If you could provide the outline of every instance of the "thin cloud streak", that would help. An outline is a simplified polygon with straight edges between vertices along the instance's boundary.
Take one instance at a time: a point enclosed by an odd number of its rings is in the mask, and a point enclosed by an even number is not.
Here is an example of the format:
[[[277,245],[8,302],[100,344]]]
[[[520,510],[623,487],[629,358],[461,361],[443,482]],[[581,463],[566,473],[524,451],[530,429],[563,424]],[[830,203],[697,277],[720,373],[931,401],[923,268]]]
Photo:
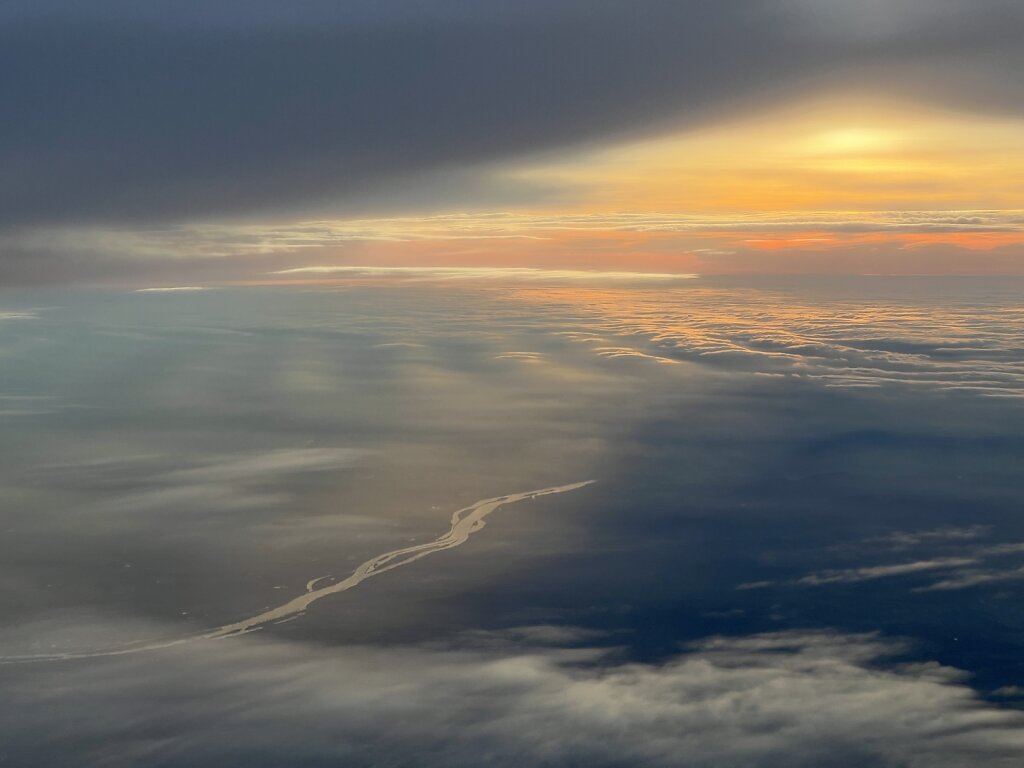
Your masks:
[[[506,278],[536,280],[668,280],[695,279],[700,276],[693,274],[586,270],[569,270],[514,267],[381,267],[364,265],[360,266],[309,266],[276,271],[270,274],[279,275],[329,275],[333,274],[350,275],[449,278]]]
[[[900,531],[866,540],[859,545],[869,551],[880,548],[899,551],[924,547],[939,547],[953,550],[955,554],[905,562],[841,569],[831,569],[808,574],[790,581],[776,581],[768,580],[739,584],[734,589],[741,590],[763,589],[781,586],[818,587],[839,584],[852,584],[945,571],[949,573],[928,585],[914,587],[911,591],[915,593],[958,590],[1024,579],[1024,566],[992,563],[1008,557],[1024,554],[1024,542],[979,545],[975,541],[990,534],[990,528],[984,525],[967,528],[944,528],[914,532]]]

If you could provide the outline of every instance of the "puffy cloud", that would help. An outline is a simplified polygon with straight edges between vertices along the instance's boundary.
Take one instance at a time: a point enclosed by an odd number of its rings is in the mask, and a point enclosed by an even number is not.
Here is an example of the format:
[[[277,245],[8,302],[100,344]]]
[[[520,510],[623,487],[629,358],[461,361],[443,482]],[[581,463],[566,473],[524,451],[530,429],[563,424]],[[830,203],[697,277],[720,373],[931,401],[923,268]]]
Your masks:
[[[8,760],[43,766],[77,762],[176,765],[218,764],[493,765],[771,766],[878,765],[928,766],[1017,765],[1024,748],[1024,715],[979,701],[959,671],[933,663],[881,665],[886,656],[906,650],[901,645],[872,636],[793,632],[707,640],[660,665],[625,663],[600,648],[579,646],[588,635],[548,627],[499,634],[491,643],[478,636],[444,646],[322,649],[251,639],[213,642],[178,651],[71,666],[4,667],[15,680],[5,701],[4,740]]]

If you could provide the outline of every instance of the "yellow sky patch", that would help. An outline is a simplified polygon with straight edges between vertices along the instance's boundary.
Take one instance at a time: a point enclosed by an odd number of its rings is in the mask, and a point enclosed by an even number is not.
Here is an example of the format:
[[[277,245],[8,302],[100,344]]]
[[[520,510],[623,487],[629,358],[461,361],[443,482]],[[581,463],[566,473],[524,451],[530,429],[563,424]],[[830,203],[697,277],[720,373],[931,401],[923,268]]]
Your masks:
[[[518,175],[537,181],[564,185],[577,191],[579,207],[591,210],[736,213],[807,210],[907,210],[1019,208],[1024,195],[1024,121],[973,114],[962,114],[875,100],[849,99],[813,103],[737,122],[580,153],[563,161],[521,170]]]

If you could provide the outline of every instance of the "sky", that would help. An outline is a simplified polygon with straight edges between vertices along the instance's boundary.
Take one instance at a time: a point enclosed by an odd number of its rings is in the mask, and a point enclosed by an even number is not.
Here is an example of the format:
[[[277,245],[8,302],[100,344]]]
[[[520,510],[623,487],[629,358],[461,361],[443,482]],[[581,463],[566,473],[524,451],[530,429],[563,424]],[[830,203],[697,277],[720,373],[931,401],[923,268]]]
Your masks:
[[[1024,77],[1024,2],[1013,0],[0,0],[0,764],[40,766],[480,766],[953,768],[1024,765]]]
[[[1024,9],[1015,0],[735,0],[597,0],[268,2],[13,1],[0,6],[0,80],[4,94],[0,144],[0,283],[17,286],[38,284],[173,286],[337,281],[324,267],[513,268],[714,274],[807,273],[918,275],[1024,274],[1024,48]]]

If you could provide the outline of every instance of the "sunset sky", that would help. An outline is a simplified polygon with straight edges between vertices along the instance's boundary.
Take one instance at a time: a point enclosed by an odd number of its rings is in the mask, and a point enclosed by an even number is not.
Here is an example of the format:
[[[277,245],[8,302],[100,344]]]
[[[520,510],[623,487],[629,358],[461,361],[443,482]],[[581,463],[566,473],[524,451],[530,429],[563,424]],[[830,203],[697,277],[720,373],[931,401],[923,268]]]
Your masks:
[[[0,0],[0,767],[323,768],[1022,768],[1024,760],[1024,0]]]
[[[326,279],[327,271],[282,271],[325,266],[508,267],[701,273],[1024,274],[1024,46],[1024,9],[1014,0],[897,0],[848,3],[841,0],[788,0],[593,2],[416,2],[194,3],[42,0],[0,7],[0,62],[10,109],[0,129],[0,278],[11,283],[244,283]]]

